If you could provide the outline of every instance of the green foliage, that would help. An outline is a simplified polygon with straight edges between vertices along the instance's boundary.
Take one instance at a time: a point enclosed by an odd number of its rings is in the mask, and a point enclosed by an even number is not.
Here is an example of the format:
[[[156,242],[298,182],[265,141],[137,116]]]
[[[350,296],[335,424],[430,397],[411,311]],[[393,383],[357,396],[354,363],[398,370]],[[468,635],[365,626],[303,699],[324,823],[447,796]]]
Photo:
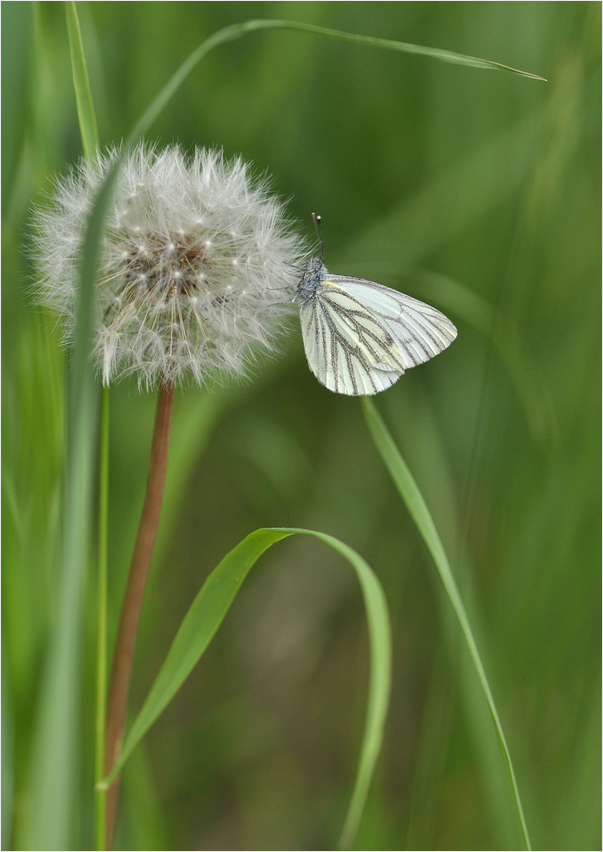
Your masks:
[[[309,535],[325,542],[345,557],[355,570],[363,592],[368,621],[371,650],[371,672],[368,696],[368,710],[361,757],[353,795],[340,844],[342,848],[348,848],[356,834],[381,744],[388,703],[391,677],[391,638],[386,602],[380,583],[366,562],[351,549],[333,537],[312,531],[295,529],[264,529],[250,534],[226,556],[209,576],[193,602],[178,631],[163,665],[140,712],[133,723],[124,744],[121,758],[107,782],[111,782],[123,766],[135,747],[177,693],[207,648],[226,615],[246,576],[257,560],[272,544],[291,535]]]
[[[505,730],[535,848],[600,848],[600,195],[600,9],[596,4],[140,3],[77,6],[101,141],[120,141],[186,57],[218,29],[274,15],[306,24],[485,56],[545,76],[547,83],[286,31],[262,31],[210,52],[152,124],[151,139],[222,147],[269,171],[310,234],[312,209],[322,214],[328,268],[381,281],[443,308],[459,326],[459,338],[445,354],[406,375],[377,402],[417,481],[451,561]],[[330,532],[363,555],[381,578],[392,616],[394,655],[392,701],[378,773],[357,842],[359,848],[512,848],[516,842],[491,722],[424,550],[366,433],[356,401],[333,397],[308,374],[297,330],[280,360],[260,365],[248,386],[182,393],[176,403],[166,504],[138,642],[132,709],[139,709],[204,574],[254,528],[301,525]],[[119,848],[331,848],[340,829],[365,707],[365,643],[357,597],[328,550],[318,551],[298,536],[251,575],[200,663],[125,766]],[[3,271],[4,721],[3,780],[14,817],[3,820],[4,848],[28,848],[33,734],[49,640],[60,608],[61,471],[65,452],[64,359],[52,317],[32,306],[26,284],[32,275],[23,245],[30,203],[42,201],[52,170],[63,171],[81,152],[63,4],[2,5],[4,50],[3,115]],[[142,499],[154,404],[126,382],[112,390],[109,549],[110,641]],[[72,847],[90,844],[96,583],[85,583],[82,698],[75,715],[85,732],[75,759]],[[134,806],[154,813],[144,830]]]

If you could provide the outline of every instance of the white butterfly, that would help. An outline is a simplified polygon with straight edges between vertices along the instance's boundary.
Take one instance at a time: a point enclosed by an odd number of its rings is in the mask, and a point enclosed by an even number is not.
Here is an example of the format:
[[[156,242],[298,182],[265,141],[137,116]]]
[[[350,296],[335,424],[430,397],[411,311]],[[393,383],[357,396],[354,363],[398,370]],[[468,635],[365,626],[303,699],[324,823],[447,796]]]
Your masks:
[[[372,395],[387,389],[397,381],[406,370],[430,359],[448,347],[457,335],[457,330],[451,321],[439,311],[411,297],[379,284],[361,278],[329,274],[321,260],[322,256],[311,259],[293,296],[300,301],[300,318],[305,351],[309,367],[318,380],[331,391],[348,395]],[[318,229],[321,217],[314,217]]]

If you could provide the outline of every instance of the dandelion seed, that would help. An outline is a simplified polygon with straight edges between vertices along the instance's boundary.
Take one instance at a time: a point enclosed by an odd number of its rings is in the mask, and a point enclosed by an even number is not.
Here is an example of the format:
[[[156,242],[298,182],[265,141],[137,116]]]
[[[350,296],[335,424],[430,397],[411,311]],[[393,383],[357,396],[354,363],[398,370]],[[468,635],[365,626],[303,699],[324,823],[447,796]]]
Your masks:
[[[241,158],[226,161],[220,152],[199,149],[188,159],[177,145],[160,151],[142,144],[127,155],[121,169],[104,233],[97,302],[95,361],[104,384],[133,373],[146,388],[162,383],[178,384],[190,378],[201,385],[218,374],[245,375],[249,360],[261,349],[271,351],[292,310],[291,298],[306,260],[306,248],[287,222],[281,202],[269,194],[265,181],[253,181]],[[39,272],[38,297],[64,320],[66,342],[70,340],[74,330],[79,264],[89,215],[97,193],[118,152],[113,149],[89,162],[81,161],[68,176],[57,183],[50,207],[36,211],[35,257]]]

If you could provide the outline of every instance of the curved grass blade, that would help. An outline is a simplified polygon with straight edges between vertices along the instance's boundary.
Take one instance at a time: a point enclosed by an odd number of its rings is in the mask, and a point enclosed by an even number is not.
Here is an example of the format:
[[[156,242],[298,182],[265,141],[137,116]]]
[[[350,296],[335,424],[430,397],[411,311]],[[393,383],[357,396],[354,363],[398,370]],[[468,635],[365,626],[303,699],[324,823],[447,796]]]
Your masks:
[[[444,62],[489,70],[501,70],[518,74],[525,77],[546,81],[543,77],[492,61],[437,48],[432,48],[414,44],[333,30],[315,25],[303,23],[282,21],[272,21],[272,26],[299,30],[363,44],[374,47],[393,50],[406,53],[424,56]],[[264,23],[260,21],[250,21],[249,24]]]
[[[366,724],[355,785],[339,848],[348,848],[352,843],[360,821],[377,757],[380,750],[389,697],[391,674],[391,636],[385,596],[378,580],[366,562],[353,550],[335,538],[319,532],[293,528],[258,529],[250,534],[225,557],[207,579],[184,618],[163,665],[126,739],[120,760],[104,784],[109,785],[136,746],[180,688],[208,646],[227,613],[244,579],[257,560],[272,544],[291,535],[300,534],[318,538],[343,555],[355,570],[362,589],[368,621],[371,665]]]
[[[491,714],[502,758],[510,794],[514,805],[518,829],[526,849],[531,849],[528,831],[509,751],[489,685],[465,610],[445,552],[433,521],[421,494],[404,460],[372,401],[364,396],[362,401],[366,422],[380,454],[410,514],[431,554],[464,636]]]
[[[203,57],[215,47],[238,39],[251,32],[268,29],[289,29],[354,42],[372,47],[425,56],[450,63],[491,70],[505,70],[525,77],[546,81],[543,77],[492,61],[460,54],[449,51],[401,42],[339,31],[301,22],[267,19],[256,19],[226,27],[211,36],[197,48],[179,68],[147,109],[133,130],[126,144],[126,149],[138,139],[149,127],[188,75]]]

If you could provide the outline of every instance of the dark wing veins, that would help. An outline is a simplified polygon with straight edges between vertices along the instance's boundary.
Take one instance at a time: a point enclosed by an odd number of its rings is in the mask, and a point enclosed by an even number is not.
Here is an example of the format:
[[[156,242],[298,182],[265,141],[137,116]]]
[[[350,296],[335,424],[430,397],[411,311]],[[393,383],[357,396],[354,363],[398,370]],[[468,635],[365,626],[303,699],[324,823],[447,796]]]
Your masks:
[[[323,316],[331,337],[331,358],[328,359],[328,346],[324,328],[322,330],[322,350],[325,363],[329,360],[334,374],[336,389],[339,393],[339,351],[336,343],[341,347],[345,356],[346,364],[355,395],[359,393],[352,365],[353,357],[357,360],[367,375],[375,392],[377,388],[370,374],[376,363],[381,362],[391,364],[392,360],[403,373],[405,366],[393,351],[386,349],[396,342],[392,336],[377,318],[372,310],[369,312],[381,329],[383,337],[377,335],[358,321],[357,317],[364,317],[369,309],[363,308],[356,310],[345,309],[329,300],[327,296],[323,296],[320,300]],[[331,312],[335,312],[350,322],[358,336],[360,343],[354,347],[341,333],[334,322]],[[372,364],[367,357],[367,353],[374,359]],[[355,299],[347,294],[350,299]]]

